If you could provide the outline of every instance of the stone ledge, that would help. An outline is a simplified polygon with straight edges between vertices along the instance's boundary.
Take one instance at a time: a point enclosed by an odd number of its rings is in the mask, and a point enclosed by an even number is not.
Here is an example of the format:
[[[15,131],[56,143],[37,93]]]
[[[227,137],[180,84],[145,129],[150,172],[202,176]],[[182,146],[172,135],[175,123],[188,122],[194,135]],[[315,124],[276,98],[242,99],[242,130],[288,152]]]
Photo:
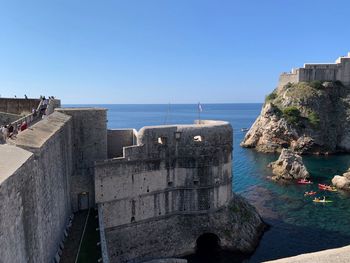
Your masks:
[[[346,246],[340,248],[324,250],[322,251],[312,253],[302,254],[297,256],[280,259],[271,261],[267,261],[264,263],[316,263],[314,262],[321,263],[346,263],[350,262],[350,246]]]

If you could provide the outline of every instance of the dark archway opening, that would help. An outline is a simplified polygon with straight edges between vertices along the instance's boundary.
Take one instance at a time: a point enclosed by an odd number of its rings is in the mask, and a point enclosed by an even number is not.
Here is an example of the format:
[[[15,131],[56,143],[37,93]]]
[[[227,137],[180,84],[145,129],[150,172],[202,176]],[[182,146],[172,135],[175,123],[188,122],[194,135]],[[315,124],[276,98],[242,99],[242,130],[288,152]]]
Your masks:
[[[201,259],[202,262],[219,262],[220,260],[220,253],[221,249],[220,240],[218,236],[212,233],[205,233],[198,237],[198,238],[196,242],[196,252],[197,256]]]
[[[239,263],[243,262],[248,259],[250,255],[242,254],[241,252],[229,250],[225,249],[222,245],[219,237],[212,233],[205,233],[197,238],[196,243],[196,251],[194,254],[188,255],[184,258],[188,260],[188,263]]]

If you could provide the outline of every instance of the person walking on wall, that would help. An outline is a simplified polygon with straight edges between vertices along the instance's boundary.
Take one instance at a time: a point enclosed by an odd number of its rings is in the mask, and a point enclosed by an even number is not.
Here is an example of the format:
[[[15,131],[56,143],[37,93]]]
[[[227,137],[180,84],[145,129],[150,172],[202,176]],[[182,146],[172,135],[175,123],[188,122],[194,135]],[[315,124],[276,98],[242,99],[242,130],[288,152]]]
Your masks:
[[[2,127],[2,133],[4,137],[5,141],[8,137],[8,125],[6,125]]]
[[[8,138],[12,138],[13,134],[14,136],[15,129],[13,125],[10,125],[8,128]]]
[[[20,127],[20,131],[25,131],[23,130],[27,129],[27,122],[25,121],[23,121]]]
[[[5,142],[5,138],[3,132],[3,126],[0,126],[0,144],[4,144]]]

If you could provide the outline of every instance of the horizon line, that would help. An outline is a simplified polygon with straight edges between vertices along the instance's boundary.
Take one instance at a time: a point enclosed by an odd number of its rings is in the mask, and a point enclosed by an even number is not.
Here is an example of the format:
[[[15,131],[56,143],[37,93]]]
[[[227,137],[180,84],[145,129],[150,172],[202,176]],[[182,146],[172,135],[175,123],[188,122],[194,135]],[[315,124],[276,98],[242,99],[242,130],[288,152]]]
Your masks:
[[[196,103],[64,103],[61,105],[170,105],[197,105],[198,103],[198,102]],[[261,104],[264,102],[233,102],[215,103],[211,103],[213,102],[208,103],[204,103],[200,102],[200,104],[204,105],[215,104]]]

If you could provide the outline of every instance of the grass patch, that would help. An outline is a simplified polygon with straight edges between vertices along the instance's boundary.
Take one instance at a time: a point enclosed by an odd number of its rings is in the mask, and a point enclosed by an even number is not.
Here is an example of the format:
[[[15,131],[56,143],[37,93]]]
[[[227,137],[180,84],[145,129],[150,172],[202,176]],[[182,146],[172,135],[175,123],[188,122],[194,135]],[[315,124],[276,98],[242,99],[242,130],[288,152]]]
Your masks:
[[[324,89],[324,86],[323,86],[321,81],[317,80],[311,82],[310,83],[309,85],[313,88],[319,90]]]
[[[299,109],[293,106],[289,106],[291,107],[287,107],[281,112],[283,112],[283,116],[287,121],[290,124],[295,125],[299,124],[299,123],[301,119],[301,115]]]
[[[314,127],[317,127],[318,126],[320,122],[319,115],[316,113],[312,111],[308,116],[309,123]]]
[[[271,92],[273,93],[268,94],[265,98],[265,102],[268,102],[273,100],[277,97],[277,93],[276,95],[275,91]]]
[[[318,89],[314,88],[309,84],[311,83],[301,82],[299,83],[293,84],[291,88],[288,89],[287,94],[290,98],[295,99],[308,99],[313,97],[317,97],[324,92],[324,89]]]

